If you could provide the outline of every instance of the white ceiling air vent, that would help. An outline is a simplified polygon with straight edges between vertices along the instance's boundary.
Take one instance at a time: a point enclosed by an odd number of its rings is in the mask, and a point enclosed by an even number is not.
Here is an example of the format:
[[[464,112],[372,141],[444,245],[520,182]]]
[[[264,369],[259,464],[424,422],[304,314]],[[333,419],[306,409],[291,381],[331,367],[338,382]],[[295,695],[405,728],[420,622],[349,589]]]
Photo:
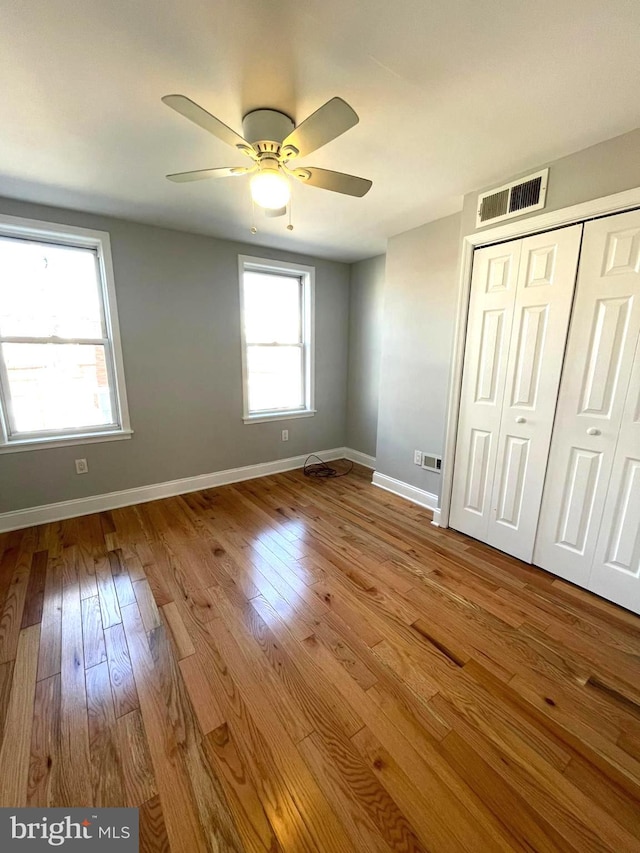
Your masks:
[[[549,169],[545,169],[526,177],[494,189],[479,196],[476,223],[476,228],[489,222],[494,222],[521,215],[524,213],[543,208],[545,203]]]

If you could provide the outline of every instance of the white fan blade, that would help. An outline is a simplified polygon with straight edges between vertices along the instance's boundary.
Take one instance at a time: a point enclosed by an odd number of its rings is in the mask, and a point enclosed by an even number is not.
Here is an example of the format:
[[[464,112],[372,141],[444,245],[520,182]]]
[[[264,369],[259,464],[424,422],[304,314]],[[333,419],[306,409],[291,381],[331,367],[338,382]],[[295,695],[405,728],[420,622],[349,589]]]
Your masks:
[[[291,148],[296,149],[297,153],[293,153],[289,156],[306,156],[339,136],[358,123],[359,119],[356,113],[345,101],[338,97],[334,97],[306,119],[288,135],[282,144],[282,149]]]
[[[248,167],[223,167],[221,168],[207,169],[170,174],[165,177],[170,180],[176,182],[187,182],[201,180],[211,178],[219,178],[245,175],[256,170]]]
[[[252,148],[246,140],[222,122],[184,95],[177,94],[165,95],[161,100],[168,106],[186,118],[231,146],[243,149]]]
[[[310,167],[291,170],[291,173],[299,180],[306,184],[320,188],[356,197],[362,197],[368,192],[372,185],[372,181],[351,175],[319,168]]]

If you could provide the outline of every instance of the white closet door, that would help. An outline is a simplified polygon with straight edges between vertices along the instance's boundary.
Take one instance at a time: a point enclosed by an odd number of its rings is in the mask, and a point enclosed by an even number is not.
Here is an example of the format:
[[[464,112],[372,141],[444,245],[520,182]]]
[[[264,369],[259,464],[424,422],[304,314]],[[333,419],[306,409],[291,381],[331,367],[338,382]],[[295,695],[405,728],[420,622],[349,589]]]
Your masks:
[[[612,473],[607,495],[588,588],[593,591],[640,614],[640,341],[639,337],[619,436],[613,462]]]
[[[522,240],[476,250],[474,257],[463,374],[450,518],[451,526],[478,539],[486,539],[489,521],[490,503],[506,376],[508,343],[510,339]]]
[[[582,230],[582,224],[523,239],[509,354],[488,530],[486,541],[495,547],[530,563],[532,559],[552,430],[575,283]]]
[[[615,452],[640,326],[640,210],[588,222],[585,227],[577,290],[559,399],[534,557],[534,563],[584,587],[588,586],[601,522],[609,489]],[[615,476],[612,481],[611,500],[619,500],[626,487],[632,488],[637,479],[632,461],[638,455],[637,445],[628,464],[620,460],[617,491]],[[625,509],[632,523],[636,505],[637,497],[631,494]],[[628,555],[629,540],[624,538],[613,559]],[[608,543],[612,527],[609,521],[609,532],[603,526],[603,535]],[[602,575],[599,571],[593,582],[600,586]],[[609,579],[615,570],[608,567]],[[610,517],[615,520],[615,509]]]

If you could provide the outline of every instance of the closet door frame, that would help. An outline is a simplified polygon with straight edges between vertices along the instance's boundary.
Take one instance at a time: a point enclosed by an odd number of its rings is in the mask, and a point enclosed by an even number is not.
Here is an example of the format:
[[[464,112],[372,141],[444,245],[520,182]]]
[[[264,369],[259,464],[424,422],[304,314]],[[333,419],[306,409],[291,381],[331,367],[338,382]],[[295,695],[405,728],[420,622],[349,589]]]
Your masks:
[[[435,510],[433,524],[448,528],[453,480],[453,472],[456,448],[464,356],[473,260],[473,254],[476,248],[523,237],[600,217],[618,213],[640,207],[640,187],[572,206],[481,231],[464,237],[462,243],[452,363],[449,386],[445,446],[443,457],[442,487],[439,507]]]

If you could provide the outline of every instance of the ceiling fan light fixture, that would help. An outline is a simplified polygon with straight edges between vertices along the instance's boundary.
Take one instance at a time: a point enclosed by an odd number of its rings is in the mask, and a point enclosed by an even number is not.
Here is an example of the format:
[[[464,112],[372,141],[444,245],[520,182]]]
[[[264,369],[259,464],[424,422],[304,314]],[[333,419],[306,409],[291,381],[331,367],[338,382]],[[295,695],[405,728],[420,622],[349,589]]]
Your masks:
[[[251,178],[250,185],[252,198],[254,202],[265,209],[276,210],[287,206],[290,199],[290,183],[278,168],[267,167],[262,169]]]

